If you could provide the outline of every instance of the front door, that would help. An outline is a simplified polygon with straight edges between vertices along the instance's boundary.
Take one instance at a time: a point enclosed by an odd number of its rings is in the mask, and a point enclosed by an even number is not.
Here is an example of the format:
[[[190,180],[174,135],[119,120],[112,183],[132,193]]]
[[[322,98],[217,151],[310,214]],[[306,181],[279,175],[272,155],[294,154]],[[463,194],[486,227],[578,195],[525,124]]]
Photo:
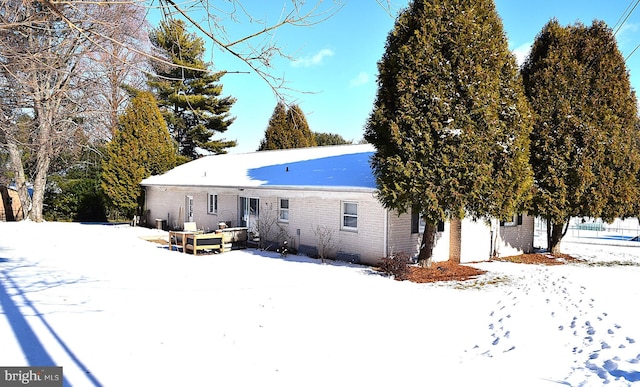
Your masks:
[[[259,215],[259,198],[254,198],[240,197],[240,227],[246,227],[252,232],[257,233],[257,223]]]

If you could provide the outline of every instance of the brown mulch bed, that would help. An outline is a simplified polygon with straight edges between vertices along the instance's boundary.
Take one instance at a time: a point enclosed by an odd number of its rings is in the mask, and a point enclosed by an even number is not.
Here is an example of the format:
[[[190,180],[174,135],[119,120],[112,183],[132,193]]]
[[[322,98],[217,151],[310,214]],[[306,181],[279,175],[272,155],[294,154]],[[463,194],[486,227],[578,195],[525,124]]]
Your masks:
[[[486,271],[456,263],[446,261],[444,262],[434,262],[431,268],[425,268],[413,266],[409,266],[409,273],[405,279],[417,283],[424,283],[444,281],[463,281],[475,278],[478,276],[486,273]],[[560,265],[565,263],[578,261],[577,259],[565,254],[559,254],[554,256],[547,254],[533,253],[492,259],[496,261],[529,264]]]
[[[409,271],[407,275],[404,279],[417,283],[426,283],[446,281],[466,281],[477,277],[486,273],[486,271],[472,267],[447,261],[442,262],[434,262],[431,268],[424,268],[416,266],[408,266]],[[496,261],[529,264],[560,265],[567,263],[580,261],[579,260],[566,254],[558,254],[553,256],[549,254],[536,253],[498,258],[493,258],[492,261]],[[155,239],[150,241],[164,245],[168,245],[168,241],[161,239]]]
[[[433,262],[431,268],[425,268],[414,266],[409,266],[409,273],[405,279],[417,283],[424,283],[444,281],[462,281],[472,279],[487,272],[476,268],[447,261],[442,262]]]
[[[504,257],[491,259],[494,261],[511,262],[516,263],[533,264],[556,265],[560,265],[571,262],[578,262],[579,260],[569,255],[565,254],[556,254],[556,255],[537,253],[533,253],[531,254],[525,254],[514,256]]]

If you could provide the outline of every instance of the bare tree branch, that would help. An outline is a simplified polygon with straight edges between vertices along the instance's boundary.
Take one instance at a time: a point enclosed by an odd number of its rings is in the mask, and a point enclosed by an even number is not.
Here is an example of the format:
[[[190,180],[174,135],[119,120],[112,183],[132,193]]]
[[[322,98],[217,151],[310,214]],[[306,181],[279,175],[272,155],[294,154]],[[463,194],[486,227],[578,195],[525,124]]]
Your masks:
[[[243,63],[269,85],[278,97],[283,97],[281,90],[286,89],[284,78],[273,74],[273,58],[277,56],[289,58],[273,39],[264,40],[256,45],[251,44],[261,37],[273,37],[274,31],[285,26],[308,27],[323,22],[339,11],[347,0],[334,0],[330,6],[323,8],[323,0],[317,0],[315,4],[308,5],[302,0],[292,0],[289,8],[284,4],[279,20],[271,24],[253,16],[241,0],[231,0],[223,3],[226,7],[213,5],[211,0],[191,0],[180,3],[173,0],[157,0],[159,5],[155,6],[155,0],[123,1],[117,3],[143,5],[148,9],[161,12],[164,18],[183,18],[201,34],[212,41],[214,45]],[[79,21],[67,17],[56,7],[63,5],[78,7],[85,5],[94,5],[102,7],[113,5],[113,1],[80,0],[76,1],[60,0],[43,0],[44,4],[54,10],[70,27],[82,30]],[[116,38],[93,31],[83,31],[94,45],[97,41],[106,40],[113,44],[121,45],[128,50],[147,56],[151,60],[167,65],[174,65],[165,59],[151,54],[142,49],[123,42]],[[256,31],[238,38],[230,39],[227,33],[227,29],[223,22],[223,18],[232,22],[239,22],[242,17],[252,23],[262,25]],[[221,72],[236,73],[242,72],[221,69]],[[201,20],[196,19],[200,14],[204,14]]]

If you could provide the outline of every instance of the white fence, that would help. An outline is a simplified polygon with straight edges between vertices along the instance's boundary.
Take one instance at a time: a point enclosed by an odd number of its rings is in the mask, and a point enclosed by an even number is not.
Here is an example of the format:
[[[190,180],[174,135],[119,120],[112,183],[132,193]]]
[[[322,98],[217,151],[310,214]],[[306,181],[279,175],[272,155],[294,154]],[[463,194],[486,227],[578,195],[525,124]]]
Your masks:
[[[632,242],[633,244],[637,243],[640,248],[640,242],[636,241],[640,238],[640,223],[637,218],[617,219],[611,223],[604,223],[601,219],[587,218],[572,218],[566,235],[563,240],[574,240],[577,242],[597,241],[613,243],[620,242],[625,244]],[[546,220],[536,217],[535,226],[534,246],[537,248],[546,248],[547,243],[546,238]]]

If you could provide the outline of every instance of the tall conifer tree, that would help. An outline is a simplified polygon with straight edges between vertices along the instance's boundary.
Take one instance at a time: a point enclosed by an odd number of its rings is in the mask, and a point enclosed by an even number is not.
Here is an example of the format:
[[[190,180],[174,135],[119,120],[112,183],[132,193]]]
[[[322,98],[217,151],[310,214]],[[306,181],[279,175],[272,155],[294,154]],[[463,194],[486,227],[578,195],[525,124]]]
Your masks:
[[[430,263],[438,221],[457,220],[467,215],[474,217],[490,216],[504,218],[512,215],[526,202],[531,185],[531,172],[528,164],[529,136],[531,125],[530,111],[524,96],[515,59],[509,50],[503,28],[492,0],[414,0],[397,18],[394,28],[388,36],[384,55],[378,64],[379,86],[373,111],[366,126],[365,137],[376,149],[372,162],[381,201],[385,207],[401,212],[419,212],[426,223],[418,259],[422,266]]]
[[[637,173],[639,165],[637,102],[631,87],[623,56],[618,49],[613,33],[603,22],[594,21],[590,27],[580,24],[563,27],[555,20],[551,20],[536,38],[531,52],[522,69],[525,91],[536,114],[536,118],[531,138],[531,162],[535,178],[534,212],[547,220],[549,249],[553,253],[559,253],[561,240],[572,216],[599,217],[609,221],[631,213],[638,196],[638,182]]]
[[[305,115],[301,108],[296,103],[287,110],[287,120],[290,136],[295,145],[296,148],[311,147],[316,146],[315,137],[310,129]]]
[[[282,102],[278,102],[271,117],[263,139],[258,150],[260,151],[265,150],[286,149],[308,147],[316,146],[315,136],[309,127],[304,113],[298,105],[294,105],[287,109],[286,105]]]
[[[224,73],[211,73],[203,59],[205,52],[204,41],[195,35],[187,33],[184,21],[171,19],[160,23],[160,27],[152,32],[151,39],[154,46],[166,52],[170,59],[176,66],[169,67],[156,64],[157,76],[149,82],[157,96],[171,135],[178,144],[180,154],[190,160],[198,157],[197,148],[216,153],[226,153],[228,148],[236,145],[235,141],[229,141],[213,138],[216,133],[224,133],[233,120],[229,112],[236,99],[231,97],[220,97],[222,93],[222,86],[219,82]]]
[[[152,94],[148,92],[141,92],[131,100],[130,105],[120,119],[119,127],[107,148],[105,157],[102,164],[101,183],[103,190],[114,207],[124,211],[127,216],[133,215],[138,203],[138,199],[140,192],[139,184],[143,179],[152,175],[164,173],[176,165],[176,150],[156,101]]]
[[[257,151],[281,149],[287,149],[291,148],[287,135],[287,113],[285,104],[282,102],[278,102],[270,118],[267,129],[265,131],[265,136],[262,140]]]

